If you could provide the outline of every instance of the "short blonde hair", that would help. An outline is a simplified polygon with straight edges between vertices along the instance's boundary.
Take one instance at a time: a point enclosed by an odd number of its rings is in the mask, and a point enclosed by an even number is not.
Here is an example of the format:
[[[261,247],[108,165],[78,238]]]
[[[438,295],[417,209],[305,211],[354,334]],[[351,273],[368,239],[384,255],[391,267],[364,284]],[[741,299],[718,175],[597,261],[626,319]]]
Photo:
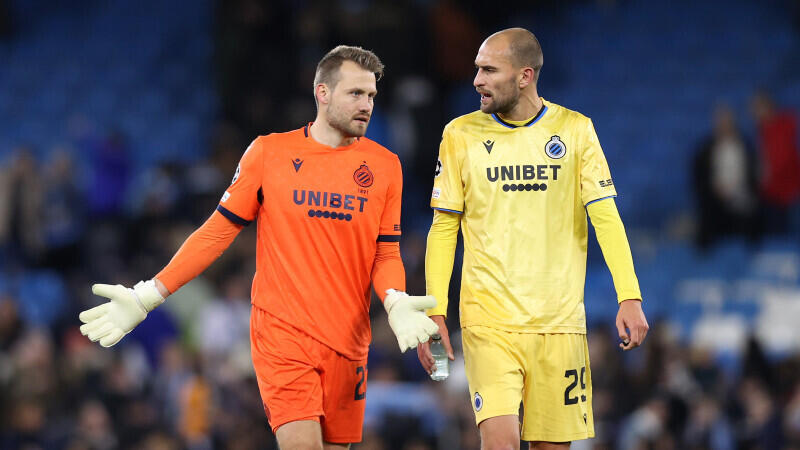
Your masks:
[[[351,61],[357,64],[362,68],[375,74],[377,82],[383,75],[384,65],[377,56],[371,51],[355,46],[339,45],[327,53],[319,62],[317,66],[314,81],[314,88],[320,84],[326,84],[330,89],[334,89],[339,80],[339,69],[344,61]]]

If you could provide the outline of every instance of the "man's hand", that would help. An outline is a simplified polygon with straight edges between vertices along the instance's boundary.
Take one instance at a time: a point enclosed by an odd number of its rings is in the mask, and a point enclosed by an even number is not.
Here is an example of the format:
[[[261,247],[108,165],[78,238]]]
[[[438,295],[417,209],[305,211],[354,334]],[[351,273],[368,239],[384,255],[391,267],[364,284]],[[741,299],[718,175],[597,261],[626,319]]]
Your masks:
[[[623,300],[619,305],[619,310],[616,319],[616,325],[619,337],[623,340],[618,346],[625,351],[635,348],[642,344],[649,329],[644,313],[641,306],[641,300],[637,299]]]
[[[441,315],[434,315],[430,317],[438,326],[438,331],[445,349],[450,360],[454,360],[454,355],[450,341],[449,334],[445,321],[445,316]],[[418,357],[423,368],[430,374],[433,370],[435,362],[430,349],[430,341],[421,343],[417,347]]]
[[[425,314],[425,310],[435,307],[436,301],[433,296],[410,296],[404,292],[388,289],[384,302],[384,306],[388,314],[389,323],[398,340],[401,352],[405,352],[408,348],[416,347],[419,343],[424,343],[434,334],[438,331],[438,326]]]
[[[95,342],[99,340],[102,347],[110,347],[117,343],[145,318],[147,314],[165,300],[153,280],[146,282],[142,281],[136,284],[133,289],[118,285],[94,284],[91,291],[96,295],[108,298],[110,301],[80,313],[79,318],[84,324],[79,328],[82,334],[88,336],[91,341]]]

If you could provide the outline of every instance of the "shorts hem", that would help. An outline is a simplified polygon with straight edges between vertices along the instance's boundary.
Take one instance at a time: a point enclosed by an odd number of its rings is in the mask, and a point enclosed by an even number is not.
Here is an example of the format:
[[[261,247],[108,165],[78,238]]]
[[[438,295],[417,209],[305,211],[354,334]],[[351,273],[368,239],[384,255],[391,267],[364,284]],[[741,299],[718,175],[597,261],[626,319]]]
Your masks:
[[[295,421],[312,420],[320,424],[320,417],[324,414],[320,413],[316,415],[308,415],[296,417],[291,417],[284,419],[280,421],[275,425],[272,424],[272,421],[270,421],[270,424],[273,434],[282,426]]]
[[[577,440],[583,440],[592,438],[596,437],[594,432],[585,432],[562,436],[543,436],[545,437],[537,436],[531,437],[521,432],[521,440],[528,442],[565,442]]]
[[[480,423],[484,421],[495,417],[511,415],[519,417],[519,409],[513,411],[506,411],[498,410],[491,412],[483,412],[479,419],[477,412],[475,415],[475,419],[476,425],[480,426]]]
[[[362,439],[362,435],[357,437],[341,437],[327,438],[323,437],[323,441],[326,443],[337,444],[345,444],[360,443]]]

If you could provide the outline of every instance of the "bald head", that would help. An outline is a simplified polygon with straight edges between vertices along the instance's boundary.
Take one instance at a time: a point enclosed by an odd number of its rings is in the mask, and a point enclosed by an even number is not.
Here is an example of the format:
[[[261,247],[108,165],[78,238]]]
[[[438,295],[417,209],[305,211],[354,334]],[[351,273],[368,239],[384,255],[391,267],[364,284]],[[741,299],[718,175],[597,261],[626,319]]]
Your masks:
[[[485,42],[487,44],[503,46],[507,48],[509,57],[515,68],[532,67],[535,73],[534,77],[537,81],[543,64],[543,55],[540,44],[534,34],[523,28],[509,28],[495,33],[488,37]]]

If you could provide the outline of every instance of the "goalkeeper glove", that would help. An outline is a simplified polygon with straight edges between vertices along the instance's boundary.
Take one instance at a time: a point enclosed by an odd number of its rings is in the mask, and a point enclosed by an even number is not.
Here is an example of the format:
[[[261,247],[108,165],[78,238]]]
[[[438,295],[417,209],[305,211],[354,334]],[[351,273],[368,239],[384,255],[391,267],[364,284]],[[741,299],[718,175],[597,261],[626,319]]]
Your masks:
[[[436,301],[433,296],[410,296],[404,292],[388,289],[384,302],[384,306],[388,314],[389,324],[397,338],[402,353],[411,348],[415,348],[418,344],[428,341],[429,337],[439,331],[439,326],[425,314],[425,310],[435,307]]]
[[[99,340],[102,347],[109,347],[116,344],[145,318],[147,314],[164,301],[153,280],[138,282],[132,289],[119,285],[96,284],[92,285],[92,292],[96,295],[108,298],[110,301],[80,313],[79,318],[84,324],[80,328],[81,333],[94,342]]]

